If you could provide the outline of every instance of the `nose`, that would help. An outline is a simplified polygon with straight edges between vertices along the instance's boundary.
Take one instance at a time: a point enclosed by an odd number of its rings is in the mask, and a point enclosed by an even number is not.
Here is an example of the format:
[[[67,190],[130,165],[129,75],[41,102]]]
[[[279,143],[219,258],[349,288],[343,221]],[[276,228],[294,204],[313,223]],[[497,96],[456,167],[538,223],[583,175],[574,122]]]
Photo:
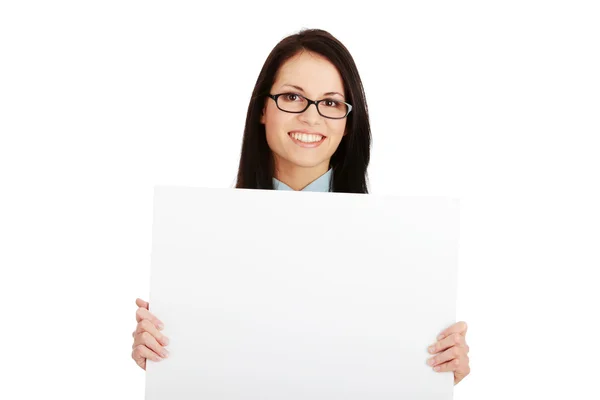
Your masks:
[[[302,113],[298,115],[301,120],[310,124],[316,124],[321,121],[322,117],[318,112],[316,104],[315,105],[314,103],[309,105],[308,109],[307,109]]]

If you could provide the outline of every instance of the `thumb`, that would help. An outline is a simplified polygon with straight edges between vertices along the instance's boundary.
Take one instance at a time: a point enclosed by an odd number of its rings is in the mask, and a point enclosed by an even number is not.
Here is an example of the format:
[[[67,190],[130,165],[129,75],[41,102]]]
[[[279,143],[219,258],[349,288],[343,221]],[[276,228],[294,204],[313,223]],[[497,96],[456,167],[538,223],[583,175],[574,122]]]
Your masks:
[[[149,309],[149,303],[139,298],[136,299],[136,304],[138,307],[142,307],[148,309]]]

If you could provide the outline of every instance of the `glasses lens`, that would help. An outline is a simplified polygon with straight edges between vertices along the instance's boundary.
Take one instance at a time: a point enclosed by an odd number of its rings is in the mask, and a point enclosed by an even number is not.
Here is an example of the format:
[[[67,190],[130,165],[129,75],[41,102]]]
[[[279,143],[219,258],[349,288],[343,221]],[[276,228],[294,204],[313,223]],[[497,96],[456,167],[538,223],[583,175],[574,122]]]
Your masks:
[[[294,112],[299,112],[305,109],[307,104],[307,100],[301,96],[294,94],[283,94],[278,97],[277,103],[279,107],[285,111]]]
[[[327,99],[319,102],[319,111],[325,116],[332,118],[339,118],[344,117],[347,113],[348,108],[345,103],[337,100],[331,100]]]

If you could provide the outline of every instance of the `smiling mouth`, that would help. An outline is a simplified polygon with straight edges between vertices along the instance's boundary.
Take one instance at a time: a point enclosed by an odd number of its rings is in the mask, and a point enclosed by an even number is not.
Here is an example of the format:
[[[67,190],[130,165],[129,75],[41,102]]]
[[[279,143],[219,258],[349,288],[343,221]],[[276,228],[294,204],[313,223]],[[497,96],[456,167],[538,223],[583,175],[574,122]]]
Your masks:
[[[322,143],[326,137],[320,134],[315,134],[295,132],[289,132],[288,135],[296,142],[307,145],[314,145]]]

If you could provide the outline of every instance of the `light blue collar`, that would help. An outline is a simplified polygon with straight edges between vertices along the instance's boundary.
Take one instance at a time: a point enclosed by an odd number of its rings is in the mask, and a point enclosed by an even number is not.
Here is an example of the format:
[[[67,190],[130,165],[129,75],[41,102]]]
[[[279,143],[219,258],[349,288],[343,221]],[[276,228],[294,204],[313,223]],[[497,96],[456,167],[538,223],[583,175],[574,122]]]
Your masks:
[[[322,175],[318,178],[305,187],[302,191],[319,192],[330,192],[330,182],[332,173],[332,169],[329,169],[326,173]],[[275,190],[290,190],[294,190],[284,183],[280,181],[273,177],[273,186]]]

